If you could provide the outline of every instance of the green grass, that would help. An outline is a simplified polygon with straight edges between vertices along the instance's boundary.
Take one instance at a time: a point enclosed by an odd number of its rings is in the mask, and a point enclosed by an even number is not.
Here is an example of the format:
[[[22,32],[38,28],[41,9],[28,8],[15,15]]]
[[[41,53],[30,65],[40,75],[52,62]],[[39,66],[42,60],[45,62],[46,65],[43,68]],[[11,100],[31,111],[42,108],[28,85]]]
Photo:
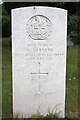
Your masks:
[[[12,72],[11,67],[11,53],[10,42],[9,38],[5,39],[7,38],[3,39],[2,54],[2,98],[3,102],[2,103],[2,111],[3,117],[11,117],[11,70]]]
[[[69,118],[78,117],[78,46],[76,45],[74,46],[72,46],[68,48],[67,57],[67,74],[66,79],[67,77],[66,94],[66,116]],[[4,38],[3,41],[3,46],[2,51],[3,49],[2,56],[3,54],[2,59],[2,63],[3,61],[2,68],[2,77],[3,75],[2,79],[3,89],[2,88],[3,94],[3,102],[2,107],[3,117],[11,117],[12,114],[11,113],[12,108],[11,105],[12,105],[11,100],[11,79],[12,81],[11,76],[12,73],[11,70],[12,72],[11,68],[12,70],[11,65],[11,55],[10,40],[9,38]]]
[[[1,40],[0,42],[0,120],[2,117],[2,58],[1,55],[2,57],[1,53],[2,55],[2,51]]]
[[[70,118],[73,117],[78,117],[78,46],[74,45],[76,46],[72,46],[68,48],[67,57],[67,77],[66,77],[67,79],[66,84],[67,82],[66,89],[66,116],[69,116]]]

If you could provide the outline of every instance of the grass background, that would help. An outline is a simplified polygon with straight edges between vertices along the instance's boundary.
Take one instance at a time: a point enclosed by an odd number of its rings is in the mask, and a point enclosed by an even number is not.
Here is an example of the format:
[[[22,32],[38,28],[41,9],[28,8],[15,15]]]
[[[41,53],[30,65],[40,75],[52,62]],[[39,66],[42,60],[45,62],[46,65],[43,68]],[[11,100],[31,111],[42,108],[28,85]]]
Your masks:
[[[78,118],[78,45],[76,45],[68,47],[67,52],[67,67],[66,84],[66,117],[71,118]],[[11,66],[12,67],[11,63],[12,59],[11,56],[12,58],[11,47],[11,43],[10,38],[3,38],[2,41],[2,114],[4,118],[10,118],[12,115],[12,90],[11,86],[12,82],[12,70]]]
[[[0,39],[0,120],[2,117],[1,118],[2,115],[2,41]]]

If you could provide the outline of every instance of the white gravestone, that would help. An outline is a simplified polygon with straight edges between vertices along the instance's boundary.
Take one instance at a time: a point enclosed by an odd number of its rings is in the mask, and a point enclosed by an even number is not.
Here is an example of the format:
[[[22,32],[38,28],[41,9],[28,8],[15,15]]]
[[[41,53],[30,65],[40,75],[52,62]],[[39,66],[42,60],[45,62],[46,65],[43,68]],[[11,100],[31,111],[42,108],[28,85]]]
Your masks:
[[[24,117],[28,117],[32,115],[32,114],[36,114],[38,110],[44,116],[48,114],[48,112],[53,110],[54,108],[54,112],[58,113],[59,111],[61,117],[65,117],[65,93],[66,73],[66,49],[67,19],[67,12],[66,10],[54,7],[41,7],[35,6],[37,7],[26,7],[14,9],[12,11],[12,64],[13,84],[13,112],[14,116],[17,114]]]

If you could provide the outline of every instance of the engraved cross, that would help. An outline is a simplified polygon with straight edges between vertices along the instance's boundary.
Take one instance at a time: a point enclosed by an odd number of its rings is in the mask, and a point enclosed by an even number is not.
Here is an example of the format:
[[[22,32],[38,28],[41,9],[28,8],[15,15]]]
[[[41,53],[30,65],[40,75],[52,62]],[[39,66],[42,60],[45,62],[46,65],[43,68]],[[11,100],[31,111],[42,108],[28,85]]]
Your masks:
[[[40,93],[40,86],[41,88],[40,83],[40,76],[43,75],[48,75],[48,73],[44,73],[40,71],[40,67],[41,63],[39,61],[38,65],[39,63],[39,72],[37,73],[30,73],[33,74],[37,74],[39,78],[39,92],[37,93]]]

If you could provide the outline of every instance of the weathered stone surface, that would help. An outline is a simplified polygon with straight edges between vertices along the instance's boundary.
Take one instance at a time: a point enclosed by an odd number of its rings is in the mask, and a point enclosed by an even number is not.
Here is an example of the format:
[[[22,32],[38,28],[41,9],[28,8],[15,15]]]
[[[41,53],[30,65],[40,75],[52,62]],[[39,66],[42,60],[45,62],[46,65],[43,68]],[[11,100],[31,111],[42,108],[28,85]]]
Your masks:
[[[53,111],[51,110],[55,108],[56,112],[60,112],[61,111],[60,115],[63,117],[65,116],[65,94],[66,64],[66,43],[67,19],[67,11],[63,9],[48,7],[41,7],[35,6],[37,7],[29,7],[14,9],[12,11],[12,64],[13,70],[12,68],[13,78],[13,107],[14,117],[18,112],[20,116],[22,115],[25,117],[31,116],[31,115],[36,113],[38,109],[40,111],[39,112],[45,116],[48,112],[48,110]]]

